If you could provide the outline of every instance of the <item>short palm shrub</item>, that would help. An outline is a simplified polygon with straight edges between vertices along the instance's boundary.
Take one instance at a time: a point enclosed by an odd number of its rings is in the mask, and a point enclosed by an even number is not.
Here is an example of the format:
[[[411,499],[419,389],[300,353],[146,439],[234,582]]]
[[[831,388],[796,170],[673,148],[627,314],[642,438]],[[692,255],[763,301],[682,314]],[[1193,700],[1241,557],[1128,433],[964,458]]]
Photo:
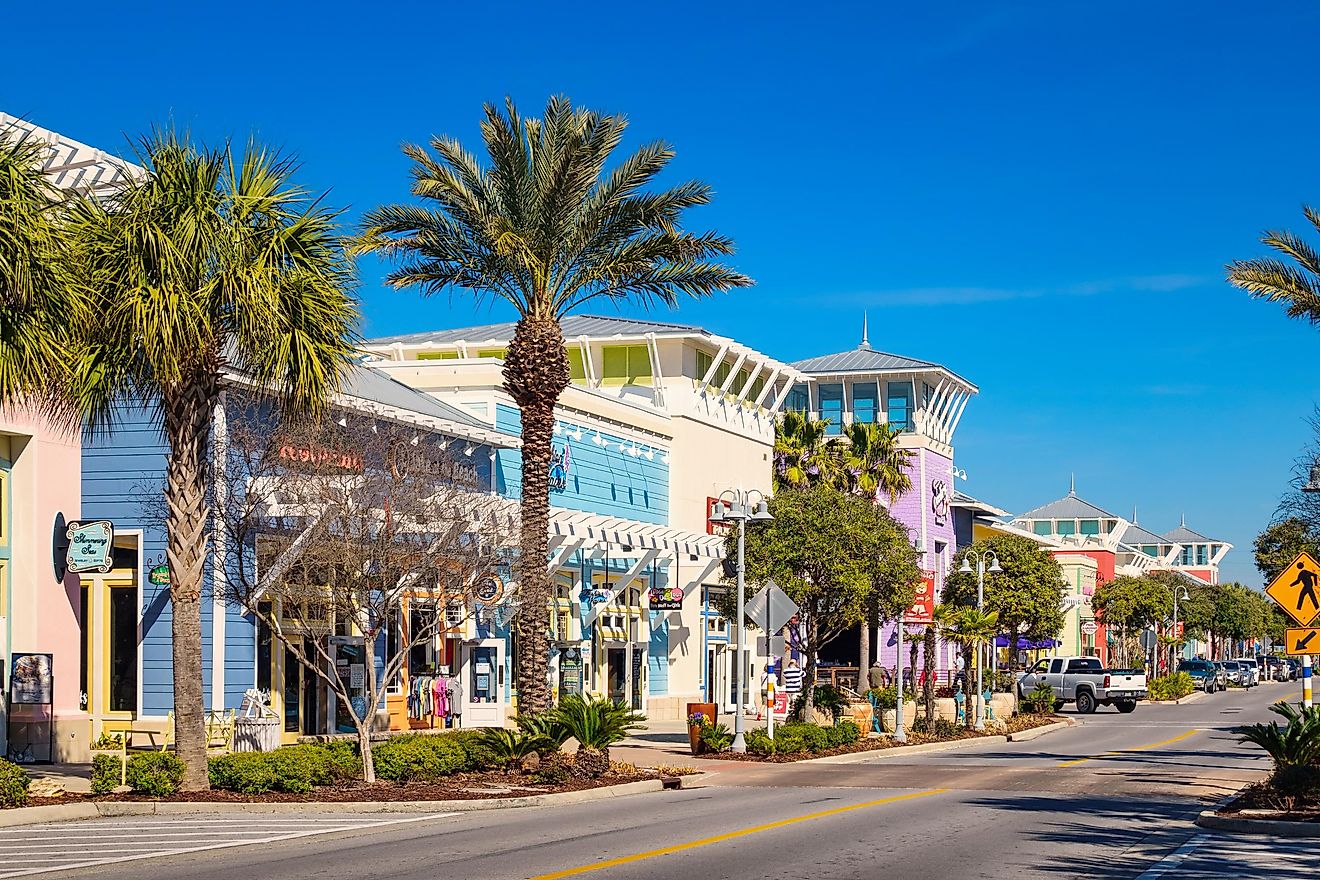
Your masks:
[[[725,724],[721,723],[712,724],[708,722],[701,726],[699,736],[702,745],[711,752],[719,753],[727,750],[733,744],[734,736]]]
[[[556,723],[583,747],[606,750],[612,745],[625,739],[633,731],[643,728],[646,717],[623,704],[601,697],[586,697],[571,695],[561,700],[558,706],[549,713]]]
[[[7,807],[21,807],[27,803],[30,780],[26,772],[20,766],[0,758],[0,806]]]
[[[376,774],[380,778],[397,782],[434,781],[465,770],[468,765],[468,755],[461,744],[446,735],[407,735],[393,738],[372,748]]]
[[[571,734],[559,716],[557,708],[549,711],[535,714],[516,716],[515,722],[519,730],[529,736],[542,740],[548,744],[543,751],[554,751],[561,748]],[[570,698],[565,697],[565,702]]]
[[[1238,735],[1242,741],[1257,745],[1267,752],[1273,761],[1276,772],[1292,768],[1320,765],[1320,705],[1307,708],[1286,703],[1276,703],[1269,709],[1286,721],[1286,726],[1280,727],[1278,722],[1261,723],[1233,728],[1232,732]]]
[[[122,784],[122,757],[118,754],[103,754],[94,755],[92,765],[91,788],[92,794],[110,794]]]
[[[521,730],[511,730],[503,728],[490,728],[480,731],[471,741],[473,745],[485,750],[491,757],[490,762],[493,766],[497,762],[501,766],[517,762],[533,754],[547,753],[558,749],[550,740],[542,736]],[[469,756],[473,754],[473,748],[468,748]]]
[[[1171,675],[1151,679],[1148,683],[1148,696],[1154,700],[1174,700],[1190,695],[1196,688],[1195,681],[1188,672],[1178,672]]]
[[[167,797],[177,793],[184,774],[184,764],[174,753],[153,751],[133,756],[128,760],[126,767],[126,783],[134,792],[154,797]]]
[[[1053,712],[1056,698],[1054,690],[1048,683],[1038,682],[1036,688],[1030,693],[1022,697],[1019,702],[1019,706],[1022,712],[1033,714],[1045,714]]]

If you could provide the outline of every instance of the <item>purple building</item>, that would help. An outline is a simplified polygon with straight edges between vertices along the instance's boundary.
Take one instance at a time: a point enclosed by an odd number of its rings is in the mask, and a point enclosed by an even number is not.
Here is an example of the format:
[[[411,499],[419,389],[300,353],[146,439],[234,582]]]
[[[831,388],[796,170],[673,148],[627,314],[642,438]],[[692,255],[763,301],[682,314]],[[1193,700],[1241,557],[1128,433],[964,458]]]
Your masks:
[[[954,465],[953,437],[966,405],[978,389],[973,384],[940,364],[882,352],[870,347],[864,323],[862,342],[853,350],[806,359],[792,365],[810,378],[792,389],[784,407],[804,411],[813,419],[829,419],[828,435],[842,435],[844,426],[857,422],[886,423],[903,428],[900,445],[915,452],[910,471],[913,489],[892,504],[891,513],[908,528],[913,542],[922,555],[921,563],[939,596],[956,548],[952,503],[958,472]],[[892,624],[883,628],[871,644],[885,666],[893,668],[896,660],[895,628]],[[840,639],[826,651],[826,659],[846,665],[858,664],[858,637]],[[941,650],[937,668],[948,669],[953,659],[949,650]],[[890,504],[886,496],[879,503]]]

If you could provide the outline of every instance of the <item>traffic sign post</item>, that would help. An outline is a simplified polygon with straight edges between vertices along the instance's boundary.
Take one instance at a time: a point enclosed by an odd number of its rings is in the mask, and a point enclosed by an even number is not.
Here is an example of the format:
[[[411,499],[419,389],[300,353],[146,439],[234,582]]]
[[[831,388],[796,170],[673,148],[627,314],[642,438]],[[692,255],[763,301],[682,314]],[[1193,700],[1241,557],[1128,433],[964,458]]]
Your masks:
[[[1302,656],[1302,705],[1309,709],[1313,704],[1311,655],[1320,650],[1320,628],[1306,626],[1320,614],[1320,563],[1309,553],[1303,552],[1266,587],[1266,593],[1301,627],[1287,629],[1285,648],[1288,654]]]
[[[772,580],[768,580],[763,588],[751,599],[746,608],[746,617],[766,633],[766,666],[768,670],[772,661],[771,646],[772,638],[800,612],[799,606]],[[773,740],[774,722],[773,724],[775,694],[773,680],[771,679],[766,699],[767,709],[767,735]]]

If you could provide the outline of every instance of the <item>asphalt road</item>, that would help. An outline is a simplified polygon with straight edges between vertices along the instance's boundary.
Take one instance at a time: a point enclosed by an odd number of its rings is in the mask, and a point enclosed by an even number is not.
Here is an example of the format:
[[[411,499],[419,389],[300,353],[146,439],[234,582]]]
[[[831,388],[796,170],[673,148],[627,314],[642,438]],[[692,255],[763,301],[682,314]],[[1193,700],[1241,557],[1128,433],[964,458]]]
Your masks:
[[[987,743],[968,750],[873,758],[860,763],[774,765],[722,764],[703,788],[572,806],[462,814],[394,826],[362,829],[64,872],[62,876],[143,880],[342,877],[438,878],[611,878],[728,878],[732,880],[909,877],[1047,878],[1290,877],[1320,873],[1320,847],[1313,841],[1282,843],[1202,832],[1189,819],[1269,768],[1267,759],[1226,732],[1232,725],[1268,718],[1268,703],[1294,695],[1295,685],[1281,684],[1215,695],[1181,706],[1143,706],[1129,716],[1102,709],[1079,726],[1025,744]]]

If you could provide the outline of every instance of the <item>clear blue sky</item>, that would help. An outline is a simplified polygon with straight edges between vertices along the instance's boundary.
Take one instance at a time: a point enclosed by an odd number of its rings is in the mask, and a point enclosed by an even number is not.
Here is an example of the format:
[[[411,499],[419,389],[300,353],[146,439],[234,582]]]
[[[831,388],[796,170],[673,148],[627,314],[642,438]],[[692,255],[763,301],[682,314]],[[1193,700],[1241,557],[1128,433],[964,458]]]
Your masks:
[[[302,156],[303,181],[356,213],[406,194],[406,166],[397,145],[444,132],[474,142],[480,104],[510,94],[532,111],[551,93],[631,117],[635,142],[664,137],[679,150],[670,180],[699,176],[715,187],[717,203],[691,216],[692,225],[717,227],[740,243],[736,265],[759,281],[755,289],[683,307],[676,315],[789,360],[853,346],[866,308],[875,347],[946,363],[981,386],[956,439],[968,491],[1016,512],[1063,495],[1072,471],[1083,496],[1163,532],[1185,511],[1189,526],[1236,544],[1226,576],[1257,584],[1249,543],[1271,515],[1315,404],[1320,334],[1222,283],[1224,262],[1259,253],[1258,232],[1269,225],[1304,230],[1299,204],[1320,201],[1314,52],[1320,9],[1308,3],[902,4],[627,4],[427,4],[267,3],[246,18],[240,5],[70,3],[58,9],[23,3],[5,11],[6,49],[0,59],[0,109],[109,150],[169,117],[208,139],[253,134]],[[507,317],[380,288],[378,266],[367,265],[362,293],[368,334],[382,335]]]

